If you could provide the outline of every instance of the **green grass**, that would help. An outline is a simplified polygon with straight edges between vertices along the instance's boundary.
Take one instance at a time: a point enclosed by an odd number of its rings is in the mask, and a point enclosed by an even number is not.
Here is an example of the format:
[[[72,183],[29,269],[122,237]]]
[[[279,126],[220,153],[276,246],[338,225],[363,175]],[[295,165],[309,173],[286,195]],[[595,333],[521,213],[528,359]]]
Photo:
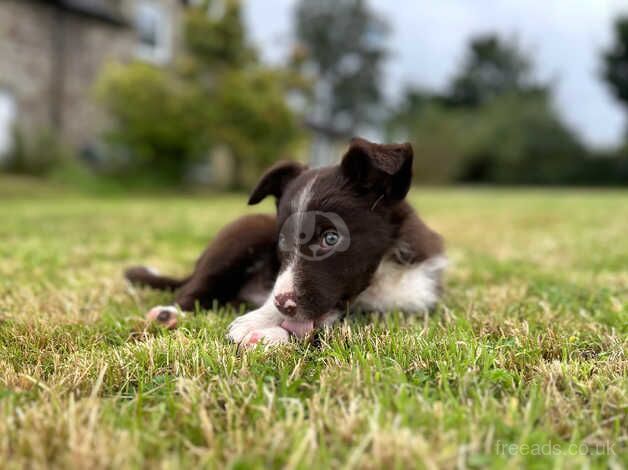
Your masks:
[[[317,344],[295,342],[277,349],[240,352],[223,338],[228,324],[238,312],[222,308],[187,318],[176,332],[166,332],[143,324],[143,312],[170,296],[127,286],[119,274],[129,263],[144,262],[176,274],[185,273],[210,238],[225,223],[247,211],[244,197],[184,197],[86,198],[52,189],[32,191],[30,182],[3,186],[0,216],[0,467],[120,468],[263,467],[310,468],[504,467],[572,468],[576,466],[624,468],[628,463],[628,192],[505,190],[425,190],[412,192],[412,200],[426,220],[446,237],[451,261],[444,304],[428,319],[397,314],[352,318],[340,324]]]

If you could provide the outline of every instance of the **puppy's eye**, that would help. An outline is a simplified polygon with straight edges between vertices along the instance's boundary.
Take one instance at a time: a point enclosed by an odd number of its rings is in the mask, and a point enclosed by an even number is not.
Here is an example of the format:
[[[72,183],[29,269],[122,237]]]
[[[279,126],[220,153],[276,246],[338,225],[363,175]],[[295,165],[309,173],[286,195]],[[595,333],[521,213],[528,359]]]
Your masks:
[[[321,241],[322,241],[322,245],[326,247],[330,247],[334,246],[338,243],[340,239],[340,235],[335,231],[331,230],[329,230],[323,233]]]

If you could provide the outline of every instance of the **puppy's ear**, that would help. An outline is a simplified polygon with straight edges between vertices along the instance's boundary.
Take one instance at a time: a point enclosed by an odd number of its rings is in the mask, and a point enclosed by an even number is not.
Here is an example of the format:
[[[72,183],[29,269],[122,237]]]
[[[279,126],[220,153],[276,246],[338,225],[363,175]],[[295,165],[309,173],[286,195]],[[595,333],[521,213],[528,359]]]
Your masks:
[[[266,171],[251,193],[248,204],[253,205],[258,203],[266,197],[270,195],[274,196],[278,201],[281,197],[286,186],[291,181],[304,171],[307,167],[297,162],[283,161],[275,164]]]
[[[360,138],[355,138],[351,140],[350,146],[343,158],[341,164],[342,171],[345,177],[354,184],[361,191],[373,191],[392,201],[398,201],[403,199],[409,191],[412,177],[413,150],[410,143],[388,145],[376,144]]]

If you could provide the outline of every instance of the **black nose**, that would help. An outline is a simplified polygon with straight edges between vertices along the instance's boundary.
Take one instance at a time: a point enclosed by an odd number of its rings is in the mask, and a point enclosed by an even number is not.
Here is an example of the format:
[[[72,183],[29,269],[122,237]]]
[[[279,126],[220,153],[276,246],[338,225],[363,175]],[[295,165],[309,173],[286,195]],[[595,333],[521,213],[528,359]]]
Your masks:
[[[295,315],[297,310],[296,295],[292,292],[276,294],[274,298],[274,303],[278,310],[283,314],[291,317]]]

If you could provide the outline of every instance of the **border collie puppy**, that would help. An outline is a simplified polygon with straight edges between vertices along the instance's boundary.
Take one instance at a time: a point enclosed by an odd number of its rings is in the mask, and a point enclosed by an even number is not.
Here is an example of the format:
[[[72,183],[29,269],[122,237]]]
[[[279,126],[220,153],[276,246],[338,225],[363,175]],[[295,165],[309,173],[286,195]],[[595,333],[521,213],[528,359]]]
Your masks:
[[[441,276],[446,264],[442,239],[421,220],[405,199],[411,184],[413,152],[410,144],[380,145],[355,137],[339,165],[313,169],[294,162],[278,162],[266,172],[251,193],[249,204],[257,204],[268,196],[276,197],[277,215],[250,215],[242,217],[223,228],[200,257],[192,274],[183,279],[161,276],[148,268],[137,267],[126,270],[126,278],[132,283],[160,289],[177,290],[174,306],[157,306],[146,315],[170,328],[176,325],[177,312],[193,310],[197,304],[207,309],[214,302],[244,302],[258,307],[238,318],[230,325],[228,335],[232,341],[246,345],[258,343],[275,344],[287,342],[291,336],[304,337],[314,330],[331,324],[349,309],[356,308],[369,311],[427,312],[437,303],[441,290]]]

